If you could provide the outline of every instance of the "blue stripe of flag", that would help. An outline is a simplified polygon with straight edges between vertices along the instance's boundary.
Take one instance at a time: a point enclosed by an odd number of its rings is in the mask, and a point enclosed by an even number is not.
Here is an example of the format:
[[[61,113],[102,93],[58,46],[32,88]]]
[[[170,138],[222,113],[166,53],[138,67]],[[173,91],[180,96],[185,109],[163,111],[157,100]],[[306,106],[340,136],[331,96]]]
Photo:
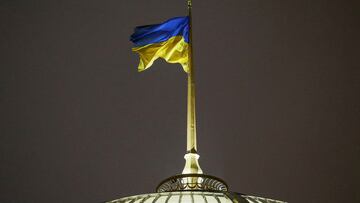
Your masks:
[[[130,37],[130,41],[132,41],[136,47],[140,47],[149,44],[157,43],[166,41],[170,38],[176,36],[184,36],[185,42],[189,42],[189,16],[179,17],[172,18],[160,24],[141,26],[136,27],[133,34]]]

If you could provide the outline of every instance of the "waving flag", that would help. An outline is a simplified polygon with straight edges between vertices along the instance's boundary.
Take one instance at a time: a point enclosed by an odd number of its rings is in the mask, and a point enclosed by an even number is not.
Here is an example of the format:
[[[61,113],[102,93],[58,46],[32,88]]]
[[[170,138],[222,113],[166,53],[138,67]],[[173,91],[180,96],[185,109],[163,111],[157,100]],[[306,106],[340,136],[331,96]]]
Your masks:
[[[165,60],[169,63],[180,63],[182,66],[185,72],[189,72],[188,68],[189,56],[189,16],[179,17],[172,18],[160,24],[142,26],[136,27],[134,32],[129,39],[135,44],[131,51],[138,53],[140,58],[140,62],[138,68],[139,71],[142,71],[150,67],[156,59],[161,58]]]

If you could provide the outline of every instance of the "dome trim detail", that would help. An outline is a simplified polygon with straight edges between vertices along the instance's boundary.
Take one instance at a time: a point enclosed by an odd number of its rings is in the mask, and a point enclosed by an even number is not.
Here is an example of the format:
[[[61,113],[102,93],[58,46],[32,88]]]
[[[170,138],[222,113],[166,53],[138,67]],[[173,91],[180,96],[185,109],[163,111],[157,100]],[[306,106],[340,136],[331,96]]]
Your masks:
[[[157,186],[156,191],[157,192],[162,192],[183,191],[217,191],[224,192],[228,191],[228,186],[225,181],[221,179],[214,176],[207,175],[201,174],[183,174],[179,175],[176,175],[168,178],[164,180]]]

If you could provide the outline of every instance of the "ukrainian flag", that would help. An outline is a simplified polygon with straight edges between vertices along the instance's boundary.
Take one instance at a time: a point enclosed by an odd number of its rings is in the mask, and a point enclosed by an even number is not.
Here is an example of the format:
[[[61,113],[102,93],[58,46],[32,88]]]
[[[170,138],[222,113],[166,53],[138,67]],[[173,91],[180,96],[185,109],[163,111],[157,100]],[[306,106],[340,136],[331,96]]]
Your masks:
[[[188,73],[189,51],[189,16],[179,17],[172,18],[160,24],[142,26],[136,27],[134,32],[129,39],[135,44],[131,51],[138,53],[140,58],[140,62],[138,68],[139,71],[142,71],[150,67],[156,59],[161,58],[165,59],[169,63],[179,63],[183,66],[184,71]]]

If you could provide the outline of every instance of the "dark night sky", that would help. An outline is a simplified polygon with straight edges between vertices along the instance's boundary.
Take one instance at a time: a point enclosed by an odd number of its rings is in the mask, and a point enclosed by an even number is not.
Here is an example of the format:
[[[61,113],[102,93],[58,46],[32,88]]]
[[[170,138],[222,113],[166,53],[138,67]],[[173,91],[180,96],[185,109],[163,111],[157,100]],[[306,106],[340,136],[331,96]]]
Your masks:
[[[130,51],[132,45],[128,39],[135,26],[162,22],[168,18],[187,14],[185,0],[124,0],[94,1],[84,0],[58,1],[0,0],[0,203],[83,202],[99,202],[136,194],[152,192],[160,181],[182,171],[186,140],[186,76],[179,65],[172,65],[159,60],[147,72],[137,73],[138,57]],[[295,203],[312,202],[317,203],[360,202],[360,39],[360,4],[356,1],[305,0],[301,1],[219,0],[194,1],[194,44],[197,91],[197,110],[200,163],[205,173],[225,179],[232,191],[284,200]]]

